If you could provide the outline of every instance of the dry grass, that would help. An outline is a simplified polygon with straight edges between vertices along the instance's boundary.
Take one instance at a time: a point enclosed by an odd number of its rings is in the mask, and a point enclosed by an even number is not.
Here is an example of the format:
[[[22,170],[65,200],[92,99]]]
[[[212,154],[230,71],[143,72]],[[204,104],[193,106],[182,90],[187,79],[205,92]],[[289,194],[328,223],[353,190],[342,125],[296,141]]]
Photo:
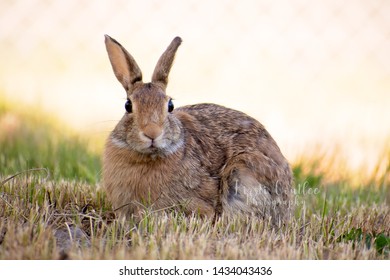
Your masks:
[[[376,190],[329,190],[316,196],[301,196],[302,204],[298,206],[296,216],[285,226],[279,229],[271,229],[266,222],[254,219],[240,220],[219,220],[214,224],[209,220],[194,216],[186,217],[179,213],[153,212],[146,211],[141,221],[115,219],[102,191],[91,185],[74,181],[49,181],[28,173],[0,185],[0,259],[204,259],[389,259],[390,227],[389,202],[379,198],[390,189]]]

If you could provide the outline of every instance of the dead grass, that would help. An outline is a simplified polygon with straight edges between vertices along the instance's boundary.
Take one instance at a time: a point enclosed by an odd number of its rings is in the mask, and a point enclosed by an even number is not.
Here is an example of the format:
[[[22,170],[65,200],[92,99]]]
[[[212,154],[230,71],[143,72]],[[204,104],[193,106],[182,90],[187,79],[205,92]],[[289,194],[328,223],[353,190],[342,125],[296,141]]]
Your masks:
[[[386,199],[379,198],[390,189],[377,190],[371,189],[350,190],[343,187],[336,190],[329,186],[317,195],[300,197],[302,203],[297,206],[296,215],[288,224],[279,229],[270,228],[267,222],[249,218],[245,220],[232,220],[220,219],[214,224],[209,220],[194,216],[188,217],[176,212],[150,212],[146,211],[141,221],[116,219],[103,193],[98,187],[75,181],[51,181],[33,174],[27,174],[8,181],[0,185],[0,259],[244,259],[389,259],[390,225],[389,204]],[[368,197],[366,192],[377,192]],[[378,248],[380,242],[389,242]]]

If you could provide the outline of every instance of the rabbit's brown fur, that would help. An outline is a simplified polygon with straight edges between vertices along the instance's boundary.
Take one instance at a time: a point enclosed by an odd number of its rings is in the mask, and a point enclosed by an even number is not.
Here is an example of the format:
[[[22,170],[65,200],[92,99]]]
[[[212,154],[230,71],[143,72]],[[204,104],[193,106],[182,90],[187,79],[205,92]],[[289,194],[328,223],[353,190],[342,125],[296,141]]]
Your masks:
[[[178,209],[187,213],[197,213],[207,216],[215,216],[223,213],[227,216],[250,215],[273,220],[273,222],[285,221],[291,213],[291,202],[292,174],[289,165],[272,137],[258,121],[241,112],[213,104],[200,104],[182,107],[169,112],[170,99],[165,92],[168,80],[168,75],[177,49],[182,40],[176,37],[160,58],[153,74],[151,83],[142,83],[142,74],[133,57],[115,40],[106,35],[106,46],[115,75],[125,88],[131,108],[130,113],[126,113],[112,132],[107,141],[103,159],[103,183],[109,199],[115,208],[125,215],[136,215],[146,207],[154,209]]]

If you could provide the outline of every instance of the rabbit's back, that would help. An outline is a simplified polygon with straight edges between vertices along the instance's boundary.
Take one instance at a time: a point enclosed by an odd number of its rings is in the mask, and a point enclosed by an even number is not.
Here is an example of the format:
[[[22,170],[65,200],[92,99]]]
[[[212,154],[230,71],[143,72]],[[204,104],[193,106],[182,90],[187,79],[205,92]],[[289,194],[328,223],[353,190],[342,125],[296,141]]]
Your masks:
[[[255,119],[240,111],[224,107],[220,105],[204,103],[202,104],[191,105],[178,108],[174,112],[185,128],[184,130],[193,135],[198,134],[198,138],[202,139],[202,142],[208,141],[214,148],[225,154],[224,156],[228,158],[244,153],[260,153],[268,156],[272,158],[277,166],[282,166],[287,163],[275,141],[261,123]],[[187,113],[190,117],[190,122],[188,119]],[[208,146],[206,142],[201,144]]]

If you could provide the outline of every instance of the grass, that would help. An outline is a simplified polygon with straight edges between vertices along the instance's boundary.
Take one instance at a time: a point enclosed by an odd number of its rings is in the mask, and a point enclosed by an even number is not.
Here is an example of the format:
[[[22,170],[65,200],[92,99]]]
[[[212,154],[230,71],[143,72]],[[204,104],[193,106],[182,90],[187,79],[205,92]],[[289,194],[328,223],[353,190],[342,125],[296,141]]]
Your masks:
[[[45,168],[50,171],[51,177],[55,179],[79,180],[94,184],[99,180],[100,164],[100,157],[96,152],[92,152],[87,141],[69,130],[48,115],[38,112],[27,112],[16,109],[18,107],[14,104],[2,102],[0,97],[0,143],[1,147],[0,158],[0,175],[13,174],[33,168]],[[21,106],[25,108],[28,106]]]
[[[66,129],[59,123],[38,112],[27,113],[16,110],[14,105],[0,101],[0,259],[389,259],[390,249],[390,209],[389,152],[383,160],[378,160],[378,167],[371,177],[358,183],[345,174],[329,176],[333,170],[323,157],[301,161],[293,164],[296,183],[296,216],[281,229],[271,228],[267,222],[253,219],[241,220],[229,220],[221,219],[215,222],[195,216],[188,217],[176,212],[153,212],[146,209],[143,218],[137,221],[116,219],[111,207],[99,185],[100,161],[99,153],[89,148],[89,141]],[[45,168],[33,172],[32,168]],[[13,174],[24,171],[13,178]]]

